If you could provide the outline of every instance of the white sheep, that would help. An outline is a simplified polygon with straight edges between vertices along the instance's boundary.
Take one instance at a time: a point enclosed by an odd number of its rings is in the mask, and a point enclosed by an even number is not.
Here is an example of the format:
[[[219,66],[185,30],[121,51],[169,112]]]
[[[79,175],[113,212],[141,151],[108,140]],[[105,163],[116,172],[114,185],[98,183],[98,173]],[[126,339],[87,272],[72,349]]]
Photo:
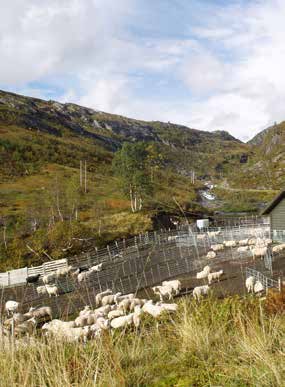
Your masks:
[[[96,323],[90,326],[90,329],[94,337],[101,335],[102,331],[108,329],[110,326],[110,320],[108,319],[102,318],[104,317],[99,317],[96,322]]]
[[[132,300],[128,299],[123,299],[123,300],[119,302],[118,307],[118,309],[124,311],[122,312],[127,313],[128,309],[129,311],[132,303]]]
[[[42,330],[45,331],[58,331],[66,329],[66,328],[75,327],[75,322],[73,321],[63,321],[58,319],[54,319],[51,321],[46,323],[42,326]]]
[[[3,322],[3,327],[10,329],[8,330],[10,331],[12,327],[13,322],[14,324],[14,326],[24,322],[25,321],[31,318],[28,316],[24,314],[17,312],[19,313],[14,313],[13,316],[7,319]]]
[[[155,305],[152,300],[150,300],[146,302],[142,308],[143,312],[147,313],[154,317],[155,318],[159,317],[166,309],[163,306],[159,305]]]
[[[70,342],[77,342],[81,340],[85,342],[87,338],[91,336],[91,330],[89,326],[79,327],[75,327],[75,323],[72,321],[67,322],[59,320],[52,320],[52,321],[43,325],[42,330],[52,334],[58,338]]]
[[[56,272],[56,277],[59,278],[59,277],[68,275],[72,270],[73,268],[72,266],[68,266],[66,267],[62,267],[57,269]]]
[[[109,305],[99,307],[98,309],[97,307],[94,311],[95,314],[105,316],[112,310],[113,310],[118,306],[114,305],[114,306],[107,304]]]
[[[117,292],[119,293],[109,295],[105,295],[102,299],[102,306],[110,305],[116,303],[117,303],[118,299],[121,295],[121,292]]]
[[[257,238],[256,240],[255,247],[263,247],[267,246],[267,244],[266,240],[261,238]]]
[[[108,319],[111,320],[117,317],[123,316],[124,315],[124,311],[120,309],[115,309],[117,310],[110,311],[108,314]]]
[[[241,240],[239,242],[239,246],[247,246],[249,241],[248,237],[247,239]]]
[[[122,300],[126,299],[130,300],[135,298],[135,297],[134,293],[128,293],[130,294],[122,295],[118,296],[116,300],[116,302],[117,304],[121,302]]]
[[[196,275],[196,278],[199,279],[203,279],[208,277],[208,273],[203,271],[202,271],[200,273],[199,271]]]
[[[56,279],[57,275],[56,277],[56,272],[52,272],[52,273],[44,275],[42,279],[44,284],[48,284]]]
[[[15,326],[14,331],[15,336],[25,334],[31,335],[34,331],[37,323],[35,318],[33,316],[32,318],[25,321]]]
[[[196,276],[197,279],[202,279],[207,278],[207,277],[210,272],[211,271],[210,266],[208,266],[208,265],[204,267],[202,271],[197,273]]]
[[[112,290],[110,289],[108,289],[102,292],[97,294],[95,298],[95,300],[96,306],[100,306],[102,301],[103,296],[112,294]]]
[[[222,244],[214,244],[216,245],[211,245],[211,249],[216,252],[219,251],[224,250],[224,245]]]
[[[162,286],[168,286],[172,287],[172,288],[177,296],[180,293],[182,286],[180,281],[178,280],[167,280],[169,281],[164,281],[162,282]]]
[[[208,276],[208,283],[209,285],[213,282],[212,281],[217,279],[219,281],[221,277],[224,273],[223,270],[218,270],[220,271],[209,273]]]
[[[69,342],[77,342],[82,341],[85,343],[89,337],[91,337],[92,332],[89,326],[86,326],[82,327],[67,327],[66,329],[56,332],[58,331],[53,331],[52,333],[62,340]]]
[[[237,252],[242,253],[247,252],[249,250],[249,246],[240,246],[239,248],[238,246]]]
[[[165,310],[169,312],[176,312],[178,308],[178,305],[174,303],[171,304],[159,302],[155,305],[160,306]]]
[[[77,276],[77,280],[79,284],[80,283],[88,279],[92,272],[86,271],[82,271],[84,272],[80,272]]]
[[[47,294],[47,291],[46,286],[38,286],[36,289],[36,290],[38,294],[39,295],[43,295]]]
[[[168,298],[168,300],[172,299],[175,292],[171,286],[167,285],[163,286],[158,286],[152,287],[153,292],[157,295],[159,295],[161,301],[163,301],[163,298],[166,297]]]
[[[178,237],[178,235],[174,235],[176,236],[168,236],[167,240],[170,242],[171,241],[175,241]]]
[[[224,241],[223,243],[225,247],[236,247],[236,241],[232,240],[228,241]]]
[[[214,238],[220,235],[221,233],[221,231],[211,231],[213,232],[208,232],[208,235],[210,238]]]
[[[259,281],[257,281],[254,285],[254,289],[253,289],[255,294],[256,294],[260,293],[264,291],[264,287],[262,283]]]
[[[87,305],[83,307],[85,308],[79,312],[79,316],[81,316],[89,314],[91,312],[92,312],[90,307],[91,306]]]
[[[59,291],[58,287],[54,284],[50,285],[51,284],[47,284],[46,287],[47,292],[49,296],[49,297],[53,296],[53,295],[57,297],[59,295]]]
[[[252,238],[248,239],[248,245],[255,245],[256,243],[256,238]]]
[[[248,293],[255,291],[254,290],[255,278],[254,276],[250,276],[246,278],[245,285]]]
[[[261,257],[261,258],[265,256],[267,254],[268,248],[266,247],[255,247],[251,249],[251,250],[253,257],[254,261],[256,257]]]
[[[193,294],[194,300],[195,298],[198,302],[199,301],[202,295],[206,295],[209,292],[210,288],[208,285],[204,285],[202,286],[198,286],[193,289]]]
[[[278,245],[277,245],[272,248],[272,252],[274,253],[278,253],[284,250],[285,248],[285,244],[280,244]]]
[[[140,306],[141,307],[145,304],[146,300],[141,299],[137,298],[135,298],[129,301],[131,301],[129,308],[131,312],[134,310],[136,306]]]
[[[15,301],[10,300],[5,303],[5,309],[8,315],[15,313],[18,310],[19,304],[17,301]]]
[[[77,316],[79,317],[75,318],[74,323],[75,323],[75,327],[82,327],[88,325],[87,323],[88,315],[84,314],[86,315]]]
[[[98,317],[103,317],[102,314],[99,314],[91,311],[87,313],[89,314],[85,314],[77,317],[74,322],[76,327],[82,327],[94,324],[96,323]]]
[[[79,272],[79,274],[77,276],[77,281],[80,283],[88,279],[91,274],[95,272],[98,272],[102,270],[103,263],[100,263],[100,264],[93,266],[86,271]]]
[[[39,319],[49,317],[51,320],[52,318],[52,311],[51,307],[47,306],[37,307],[39,308],[32,307],[30,308],[28,313],[25,314],[25,315],[30,317],[34,317],[37,319]]]
[[[134,312],[127,315],[118,317],[113,319],[110,323],[111,327],[115,329],[125,327],[134,323],[134,324],[137,328],[140,322],[140,318],[139,317],[141,313],[141,309],[137,307],[136,308]]]
[[[102,271],[103,265],[103,263],[99,263],[101,264],[98,264],[94,266],[93,266],[88,270],[94,272],[98,272]]]
[[[217,258],[216,257],[216,253],[213,251],[209,251],[206,256],[206,258],[211,259]]]
[[[205,240],[206,236],[206,234],[198,234],[197,237],[198,240]]]

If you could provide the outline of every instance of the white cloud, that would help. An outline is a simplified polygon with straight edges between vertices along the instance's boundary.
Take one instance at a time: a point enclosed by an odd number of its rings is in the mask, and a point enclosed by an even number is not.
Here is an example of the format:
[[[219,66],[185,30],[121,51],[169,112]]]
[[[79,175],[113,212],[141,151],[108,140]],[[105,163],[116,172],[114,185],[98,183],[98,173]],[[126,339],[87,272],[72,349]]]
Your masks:
[[[1,5],[0,24],[0,84],[18,90],[38,96],[50,94],[37,84],[33,90],[29,84],[33,81],[46,83],[46,87],[65,88],[60,100],[79,103],[93,108],[143,119],[171,121],[206,130],[224,129],[243,139],[248,139],[265,126],[284,119],[283,101],[285,97],[285,50],[284,46],[285,26],[284,20],[285,4],[283,0],[239,2],[235,1],[223,8],[213,4],[203,13],[203,5],[192,10],[202,12],[193,19],[189,13],[186,29],[181,20],[181,30],[171,31],[173,26],[169,24],[169,35],[148,34],[152,26],[145,24],[138,11],[142,5],[151,13],[158,9],[140,0],[47,0],[43,3],[36,0],[11,0]],[[164,85],[165,94],[156,95],[155,87],[144,86],[148,77],[154,80],[152,84]],[[159,23],[154,31],[159,31]],[[184,33],[190,30],[192,35]]]
[[[250,139],[257,131],[274,122],[285,119],[285,113],[282,102],[285,97],[285,79],[284,75],[285,57],[284,39],[285,33],[285,24],[282,16],[285,12],[285,3],[280,1],[266,2],[262,1],[243,8],[229,7],[217,14],[213,27],[209,22],[209,27],[195,30],[197,37],[208,38],[208,52],[203,45],[193,54],[189,56],[189,61],[182,67],[181,72],[184,82],[194,91],[196,96],[202,93],[209,94],[191,106],[192,115],[191,122],[201,128],[206,129],[224,129],[243,139]],[[216,30],[218,24],[223,27]],[[235,25],[238,19],[239,26]]]

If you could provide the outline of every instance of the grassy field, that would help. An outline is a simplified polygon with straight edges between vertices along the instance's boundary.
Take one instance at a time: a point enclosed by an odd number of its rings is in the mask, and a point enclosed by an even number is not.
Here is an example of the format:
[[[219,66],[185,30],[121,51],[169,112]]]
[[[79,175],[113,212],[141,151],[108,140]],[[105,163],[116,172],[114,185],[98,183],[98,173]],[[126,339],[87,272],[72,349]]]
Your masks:
[[[24,346],[4,348],[0,350],[0,370],[1,386],[60,386],[64,387],[77,386],[182,386],[284,386],[285,374],[285,314],[276,313],[276,301],[272,296],[264,302],[250,296],[244,299],[236,297],[219,300],[215,298],[204,299],[198,306],[190,297],[180,300],[178,313],[173,316],[166,315],[157,322],[146,316],[142,317],[141,325],[137,331],[130,328],[125,331],[116,332],[112,337],[107,331],[101,339],[83,344],[63,344],[53,340],[49,341],[39,338],[28,347]],[[277,308],[281,312],[280,304]]]

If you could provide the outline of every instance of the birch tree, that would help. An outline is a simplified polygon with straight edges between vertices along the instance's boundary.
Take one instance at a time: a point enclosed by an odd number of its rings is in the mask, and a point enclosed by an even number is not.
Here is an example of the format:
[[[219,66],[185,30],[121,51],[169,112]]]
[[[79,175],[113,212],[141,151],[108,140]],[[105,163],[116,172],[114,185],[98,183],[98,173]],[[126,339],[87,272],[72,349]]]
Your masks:
[[[114,172],[120,179],[124,193],[129,197],[130,205],[132,212],[136,212],[142,209],[145,196],[152,193],[152,185],[148,165],[148,154],[144,143],[137,143],[133,144],[129,143],[124,143],[122,149],[116,153],[113,162],[113,168]]]

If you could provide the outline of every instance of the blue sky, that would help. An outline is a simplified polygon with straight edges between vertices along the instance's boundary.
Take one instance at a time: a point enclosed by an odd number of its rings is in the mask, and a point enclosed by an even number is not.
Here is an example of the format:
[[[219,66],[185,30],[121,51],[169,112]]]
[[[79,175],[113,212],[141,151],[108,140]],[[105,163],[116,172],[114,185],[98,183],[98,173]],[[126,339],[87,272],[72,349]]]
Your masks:
[[[284,21],[285,3],[280,0],[265,1],[261,0],[115,0],[47,0],[43,2],[36,0],[11,0],[1,5],[0,22],[0,88],[33,96],[65,102],[73,102],[97,109],[141,119],[169,121],[204,130],[226,130],[242,140],[247,140],[260,130],[285,118],[282,106],[285,95],[285,82],[283,74],[285,63],[285,52],[283,40],[285,33]]]

